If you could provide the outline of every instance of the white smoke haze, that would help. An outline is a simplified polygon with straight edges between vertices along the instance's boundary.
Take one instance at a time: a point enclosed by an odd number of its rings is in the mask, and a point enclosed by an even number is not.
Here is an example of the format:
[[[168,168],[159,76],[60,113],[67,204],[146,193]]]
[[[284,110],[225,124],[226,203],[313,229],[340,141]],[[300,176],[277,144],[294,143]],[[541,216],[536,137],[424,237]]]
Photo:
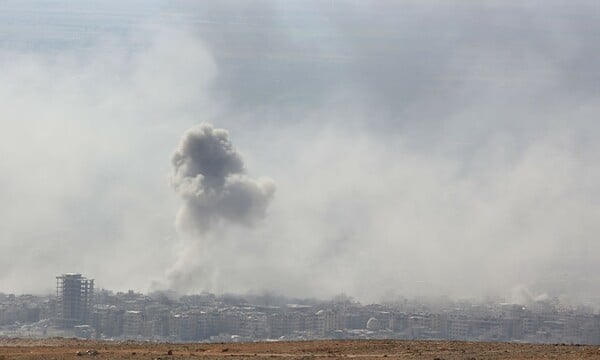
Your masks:
[[[169,263],[173,237],[172,220],[177,203],[168,186],[169,156],[173,143],[190,123],[188,119],[196,107],[209,115],[213,102],[208,100],[207,88],[216,71],[214,61],[203,43],[178,30],[151,28],[133,32],[124,38],[109,38],[98,41],[84,51],[44,52],[3,49],[0,53],[0,147],[2,180],[0,189],[2,224],[0,228],[0,291],[37,292],[53,289],[49,279],[63,272],[78,271],[98,278],[99,283],[123,289],[145,287],[149,276],[160,277]],[[148,258],[139,257],[142,251]]]
[[[55,274],[75,270],[97,279],[98,285],[118,290],[170,287],[181,292],[258,292],[266,290],[297,297],[329,297],[343,292],[365,302],[398,296],[443,295],[455,297],[501,296],[520,303],[556,296],[582,301],[600,297],[597,281],[600,225],[600,174],[597,118],[600,110],[597,34],[600,30],[599,15],[592,2],[551,2],[512,7],[503,3],[402,2],[366,7],[354,2],[338,2],[332,10],[311,2],[258,2],[238,8],[234,2],[179,2],[182,12],[165,4],[159,13],[178,16],[155,27],[138,27],[79,49],[49,52],[0,47],[0,291],[38,292],[52,287]],[[306,35],[299,24],[311,24],[313,31]]]

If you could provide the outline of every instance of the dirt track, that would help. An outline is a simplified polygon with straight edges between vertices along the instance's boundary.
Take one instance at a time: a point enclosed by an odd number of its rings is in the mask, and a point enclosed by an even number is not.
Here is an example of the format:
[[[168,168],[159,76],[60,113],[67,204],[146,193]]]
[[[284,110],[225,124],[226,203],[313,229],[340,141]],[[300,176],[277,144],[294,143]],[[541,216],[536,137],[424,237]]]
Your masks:
[[[533,345],[523,344],[454,342],[438,341],[325,341],[217,344],[180,344],[121,342],[97,342],[66,339],[30,340],[16,339],[0,339],[0,360],[19,359],[137,359],[158,359],[162,360],[191,359],[222,359],[226,358],[239,359],[251,358],[256,359],[278,358],[295,359],[339,358],[360,359],[386,358],[405,359],[451,360],[456,359],[464,360],[483,359],[600,359],[600,346]],[[86,351],[93,349],[99,351],[97,356],[87,355]],[[77,356],[78,351],[83,355]]]

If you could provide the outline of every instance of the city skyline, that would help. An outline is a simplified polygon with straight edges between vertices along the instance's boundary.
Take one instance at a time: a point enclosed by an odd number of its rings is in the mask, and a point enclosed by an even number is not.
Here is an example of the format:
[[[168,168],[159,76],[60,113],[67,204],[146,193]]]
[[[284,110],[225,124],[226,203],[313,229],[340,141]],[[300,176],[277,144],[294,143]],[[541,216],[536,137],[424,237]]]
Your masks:
[[[173,342],[251,342],[265,340],[368,339],[492,341],[538,343],[600,344],[600,306],[574,306],[561,303],[559,299],[531,299],[527,305],[506,303],[498,299],[482,299],[478,301],[444,299],[400,299],[380,304],[362,304],[347,296],[339,296],[331,300],[293,299],[271,294],[249,295],[218,295],[207,293],[179,296],[159,291],[148,295],[131,291],[115,293],[105,289],[94,290],[93,281],[80,274],[70,273],[57,276],[55,296],[10,295],[0,294],[0,337],[43,338],[59,336],[101,340],[127,340]]]

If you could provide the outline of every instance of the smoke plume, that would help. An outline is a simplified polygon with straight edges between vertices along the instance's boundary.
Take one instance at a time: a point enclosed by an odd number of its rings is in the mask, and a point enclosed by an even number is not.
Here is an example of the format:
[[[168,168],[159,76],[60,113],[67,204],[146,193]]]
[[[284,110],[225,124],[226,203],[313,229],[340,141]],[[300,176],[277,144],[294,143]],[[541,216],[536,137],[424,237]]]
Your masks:
[[[253,179],[247,176],[242,157],[234,148],[226,130],[216,128],[208,124],[202,124],[187,130],[172,160],[173,170],[172,183],[175,190],[184,201],[177,217],[178,229],[192,233],[203,233],[210,229],[212,225],[224,221],[248,226],[265,217],[267,208],[273,197],[275,190],[275,185],[272,180],[265,178]]]

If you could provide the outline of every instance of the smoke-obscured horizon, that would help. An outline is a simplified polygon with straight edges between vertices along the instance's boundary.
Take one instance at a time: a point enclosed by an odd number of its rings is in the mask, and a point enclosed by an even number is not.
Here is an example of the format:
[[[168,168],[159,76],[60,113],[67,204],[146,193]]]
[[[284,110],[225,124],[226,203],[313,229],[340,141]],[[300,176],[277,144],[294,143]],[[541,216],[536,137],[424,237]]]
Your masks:
[[[55,274],[76,270],[96,279],[100,286],[122,290],[172,287],[181,292],[273,292],[296,297],[328,297],[342,292],[366,301],[421,295],[535,297],[547,294],[583,302],[600,296],[594,275],[598,270],[600,199],[598,156],[600,73],[596,60],[600,55],[600,9],[593,1],[526,2],[516,5],[492,1],[478,4],[442,1],[332,1],[326,6],[317,1],[91,2],[9,0],[0,4],[0,51],[0,275],[0,292],[38,292],[51,290]],[[207,182],[197,177],[210,169],[185,154],[182,137],[203,122],[228,131],[224,141],[234,149],[231,165]],[[174,218],[182,205],[179,221],[193,231],[177,231]],[[186,171],[172,174],[172,154],[183,155],[173,165]],[[218,189],[210,199],[197,195],[208,189]],[[230,197],[227,186],[245,196]]]

